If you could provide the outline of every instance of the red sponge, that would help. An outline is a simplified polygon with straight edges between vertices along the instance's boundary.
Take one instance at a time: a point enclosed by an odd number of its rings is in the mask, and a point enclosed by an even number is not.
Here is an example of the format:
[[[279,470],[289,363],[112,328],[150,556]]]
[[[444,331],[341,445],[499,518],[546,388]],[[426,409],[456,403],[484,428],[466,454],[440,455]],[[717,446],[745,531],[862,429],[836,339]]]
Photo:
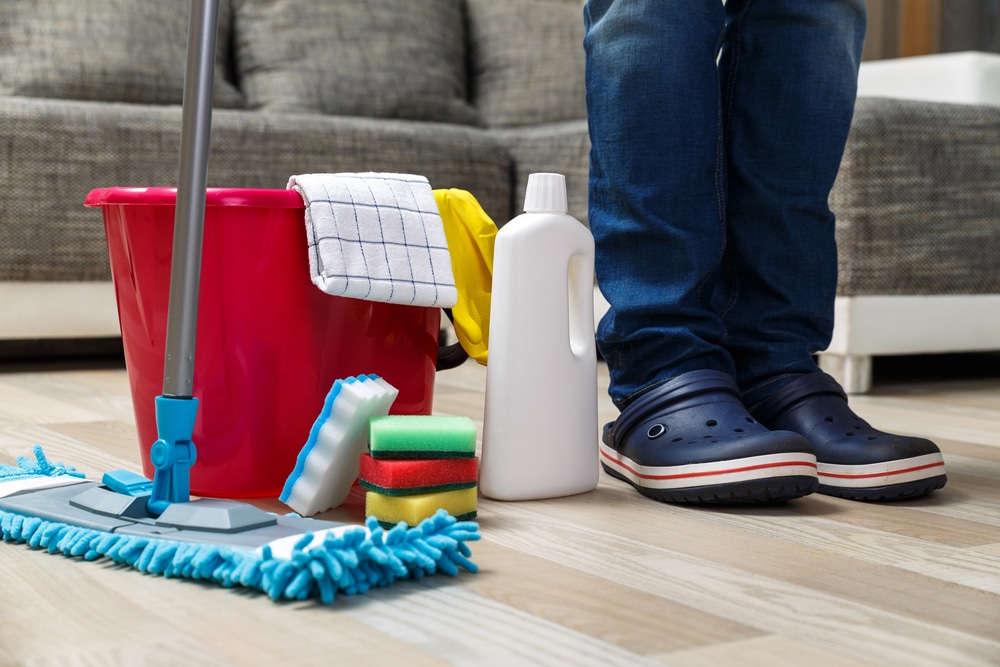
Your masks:
[[[359,481],[362,486],[372,491],[385,495],[404,495],[469,488],[476,486],[478,473],[478,458],[434,459],[377,459],[366,453],[360,456]]]

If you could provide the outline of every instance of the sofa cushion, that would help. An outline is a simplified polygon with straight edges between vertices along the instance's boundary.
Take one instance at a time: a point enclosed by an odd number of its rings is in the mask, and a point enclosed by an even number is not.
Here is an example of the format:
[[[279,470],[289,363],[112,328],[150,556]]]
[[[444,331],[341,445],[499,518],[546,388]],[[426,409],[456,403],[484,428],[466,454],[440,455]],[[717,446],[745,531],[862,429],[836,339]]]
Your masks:
[[[235,38],[237,69],[250,109],[434,121],[467,124],[478,124],[476,112],[467,100],[464,6],[461,0],[312,0],[235,0]]]
[[[582,3],[576,0],[469,0],[470,64],[472,100],[489,127],[517,126],[586,118],[583,44],[584,31]]]
[[[164,0],[136,2],[131,0],[19,0],[0,4],[0,93],[15,96],[157,104],[178,104],[182,103],[187,50],[188,18],[190,4],[188,0]],[[224,78],[221,65],[217,69],[214,87],[214,101],[217,106],[242,107],[242,97],[237,89]],[[216,61],[223,64],[229,49],[231,6],[225,1],[220,3]]]

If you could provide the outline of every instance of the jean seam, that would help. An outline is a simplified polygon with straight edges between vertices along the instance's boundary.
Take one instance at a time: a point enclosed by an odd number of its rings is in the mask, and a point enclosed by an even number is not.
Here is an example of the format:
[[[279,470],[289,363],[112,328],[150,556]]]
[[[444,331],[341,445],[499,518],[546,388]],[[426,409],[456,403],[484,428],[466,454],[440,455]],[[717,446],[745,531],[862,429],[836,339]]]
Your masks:
[[[722,113],[722,137],[728,137],[731,133],[731,123],[734,94],[741,58],[741,45],[740,36],[744,18],[747,12],[753,3],[753,0],[747,0],[734,21],[734,27],[729,37],[729,41],[732,55],[728,79],[725,83],[727,91],[725,98],[726,103]],[[733,264],[732,260],[728,259],[725,263],[730,279],[731,289],[728,301],[720,311],[719,317],[725,327],[725,317],[739,301],[740,289],[739,271]]]
[[[725,176],[727,162],[726,153],[725,128],[724,114],[721,98],[718,106],[716,162],[715,184],[717,201],[717,209],[721,234],[720,255],[720,264],[724,269],[725,263],[727,241],[727,224],[726,220],[727,212],[727,192]]]

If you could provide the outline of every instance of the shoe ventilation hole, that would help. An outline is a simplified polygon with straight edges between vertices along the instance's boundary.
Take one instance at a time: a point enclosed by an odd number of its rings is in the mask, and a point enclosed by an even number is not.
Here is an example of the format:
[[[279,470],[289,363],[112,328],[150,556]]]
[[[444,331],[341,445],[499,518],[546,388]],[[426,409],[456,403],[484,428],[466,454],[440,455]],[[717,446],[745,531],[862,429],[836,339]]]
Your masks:
[[[679,437],[673,439],[672,442],[679,442],[683,439]]]
[[[844,435],[851,437],[849,436],[854,436],[854,433],[850,431],[849,431]]]
[[[706,426],[710,427],[714,427],[718,425],[718,422],[715,420],[710,420],[706,422]]]
[[[870,442],[872,440],[876,440],[877,438],[877,436],[870,436],[867,438]]]
[[[834,421],[834,419],[833,418],[828,416],[823,420],[828,423],[833,423]]]
[[[737,428],[733,430],[736,431],[734,432],[740,433],[744,432],[744,429],[740,428]]]
[[[755,424],[756,423],[754,419],[753,418],[748,416],[748,417],[745,418],[746,422],[747,422],[751,424]]]
[[[647,434],[648,439],[654,439],[659,437],[663,435],[666,431],[666,427],[662,424],[657,423],[653,425],[648,429]]]

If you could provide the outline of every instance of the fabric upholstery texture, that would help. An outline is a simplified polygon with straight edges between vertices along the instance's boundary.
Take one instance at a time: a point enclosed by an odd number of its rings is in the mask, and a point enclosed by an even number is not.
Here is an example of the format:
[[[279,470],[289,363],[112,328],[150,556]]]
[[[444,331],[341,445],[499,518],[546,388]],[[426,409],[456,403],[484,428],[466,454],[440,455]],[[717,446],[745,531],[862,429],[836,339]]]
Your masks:
[[[248,95],[253,111],[216,109],[212,121],[209,186],[283,188],[291,174],[366,171],[412,173],[426,176],[433,187],[468,189],[499,225],[521,210],[527,175],[534,171],[561,171],[569,178],[571,213],[586,219],[587,140],[582,95],[582,0],[514,0],[493,5],[462,0],[300,0],[220,0],[215,104],[240,108]],[[188,0],[24,0],[0,5],[0,281],[102,281],[111,278],[101,214],[82,205],[90,189],[117,186],[175,186],[177,182],[188,12]],[[539,108],[538,118],[576,117],[572,122],[484,131],[478,111],[470,102],[468,56],[470,12],[481,10],[488,21],[499,20],[498,7],[515,14],[503,23],[519,35],[544,20],[552,29],[516,43],[513,48],[548,48],[558,20],[569,22],[563,60],[518,61],[529,69],[539,65],[549,78],[513,77],[501,98],[529,111],[547,99],[540,89],[579,76],[580,96],[576,110],[560,111],[569,98],[560,92]],[[552,70],[562,66],[571,68],[558,76]]]
[[[0,281],[65,281],[110,279],[108,252],[100,213],[82,206],[87,193],[94,188],[116,186],[175,186],[178,179],[181,108],[0,97],[0,128],[4,128],[4,142],[0,142],[0,165],[16,165],[17,177],[6,180],[0,191]],[[466,189],[475,193],[489,214],[505,221],[511,197],[510,157],[506,148],[488,133],[465,126],[370,119],[217,110],[214,114],[208,186],[283,189],[293,173],[363,171],[418,173],[427,177],[433,187]]]
[[[584,31],[582,4],[577,0],[469,0],[470,75],[472,100],[489,127],[519,126],[586,118],[583,41]]]
[[[894,295],[1000,294],[1000,187],[1000,107],[944,104],[860,97],[840,172],[830,197],[831,208],[837,216],[836,228],[839,256],[839,296]]]
[[[321,2],[301,2],[297,0],[235,0],[235,50],[239,76],[250,108],[268,110],[478,124],[477,111],[467,102],[464,4],[459,0],[325,0]]]
[[[44,98],[161,104],[182,104],[186,64],[189,0],[133,1],[129,0],[19,0],[0,3],[0,94]],[[226,78],[219,66],[214,83],[214,102],[216,106],[234,108],[242,107],[242,94]],[[231,20],[230,4],[225,0],[220,2],[216,60],[222,64],[227,61]]]
[[[515,215],[523,211],[528,175],[539,172],[555,172],[566,176],[569,214],[586,224],[588,220],[588,205],[587,196],[589,173],[589,161],[590,141],[586,119],[522,127],[491,130],[510,151],[514,169],[511,211]]]

